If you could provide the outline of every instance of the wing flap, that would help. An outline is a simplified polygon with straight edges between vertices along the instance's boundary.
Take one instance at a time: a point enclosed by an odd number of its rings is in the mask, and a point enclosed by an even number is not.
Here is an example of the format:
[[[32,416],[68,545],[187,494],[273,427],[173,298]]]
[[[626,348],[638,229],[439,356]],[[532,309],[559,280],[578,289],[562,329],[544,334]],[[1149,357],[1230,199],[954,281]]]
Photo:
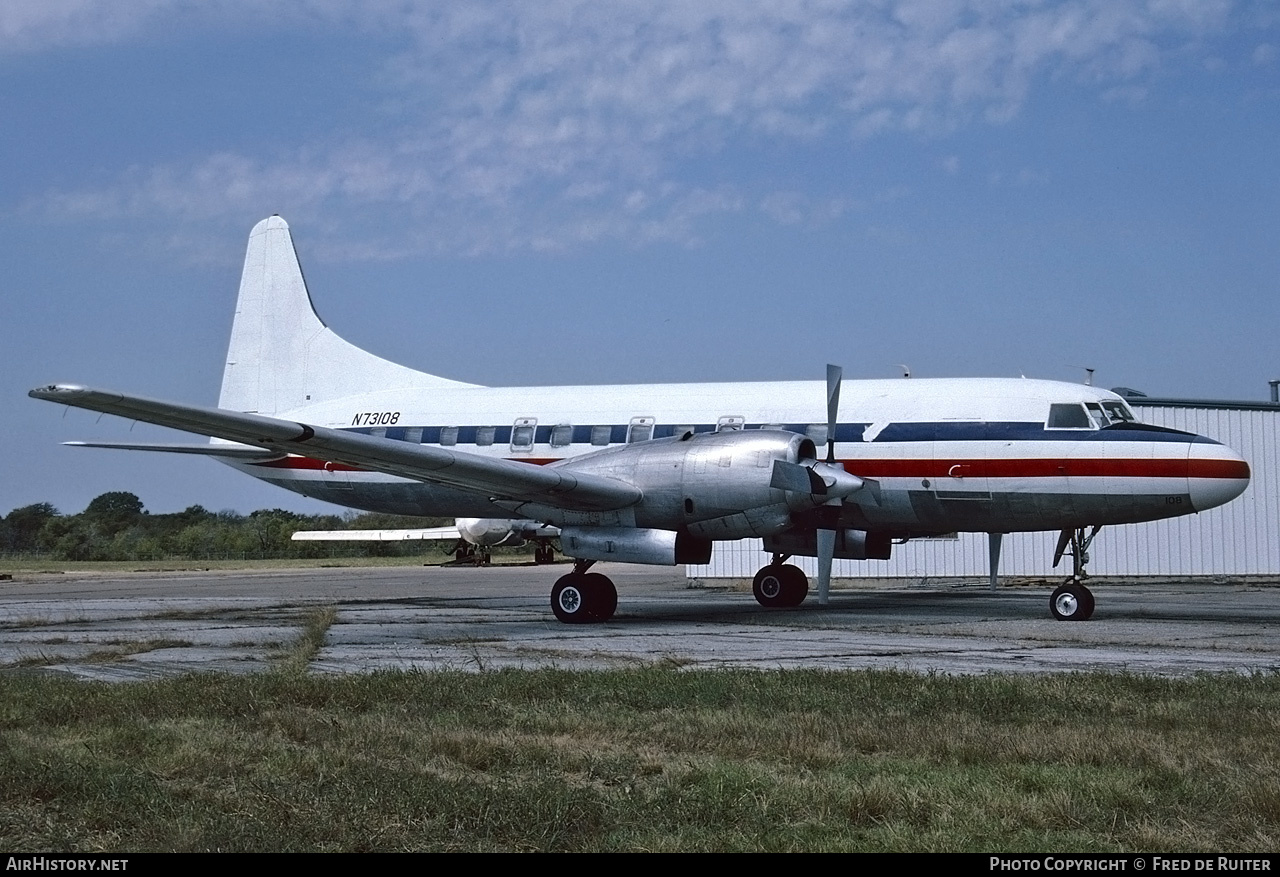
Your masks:
[[[629,507],[639,501],[643,494],[636,486],[612,478],[493,458],[432,446],[422,445],[224,409],[185,405],[71,384],[56,384],[30,390],[31,397],[259,447],[284,454],[295,454],[464,490],[495,499],[540,502],[560,509],[600,511]]]

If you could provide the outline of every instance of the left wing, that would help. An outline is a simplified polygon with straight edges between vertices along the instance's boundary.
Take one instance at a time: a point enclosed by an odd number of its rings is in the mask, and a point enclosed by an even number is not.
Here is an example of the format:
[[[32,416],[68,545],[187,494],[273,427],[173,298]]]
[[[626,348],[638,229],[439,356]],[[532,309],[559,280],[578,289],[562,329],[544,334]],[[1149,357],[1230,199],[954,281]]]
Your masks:
[[[494,499],[543,503],[556,508],[586,511],[617,510],[639,502],[643,493],[634,485],[608,477],[488,457],[432,446],[417,444],[224,409],[189,406],[71,384],[56,384],[31,390],[28,396],[259,447],[279,453],[290,453],[459,489]]]

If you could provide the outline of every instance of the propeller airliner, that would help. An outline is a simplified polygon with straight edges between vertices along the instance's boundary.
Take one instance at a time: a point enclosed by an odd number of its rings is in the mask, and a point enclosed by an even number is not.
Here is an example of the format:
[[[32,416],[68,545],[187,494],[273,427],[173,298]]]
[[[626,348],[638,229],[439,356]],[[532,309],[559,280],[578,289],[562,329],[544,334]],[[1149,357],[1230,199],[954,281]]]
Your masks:
[[[614,615],[618,596],[611,580],[588,569],[598,561],[656,564],[707,563],[715,541],[759,537],[773,559],[756,574],[752,592],[763,606],[796,606],[806,599],[810,584],[791,556],[818,558],[818,602],[827,602],[832,559],[888,559],[895,542],[954,532],[1060,531],[1057,557],[1073,556],[1073,575],[1050,597],[1051,614],[1064,621],[1089,619],[1096,601],[1084,583],[1086,551],[1098,528],[1197,513],[1228,502],[1246,490],[1251,473],[1244,458],[1211,438],[1140,423],[1122,397],[1091,386],[1027,379],[842,380],[840,369],[829,365],[826,381],[498,388],[462,383],[397,365],[351,345],[330,330],[314,311],[287,223],[274,215],[257,224],[250,235],[218,405],[204,408],[63,382],[31,390],[32,397],[208,436],[209,442],[180,444],[73,442],[69,444],[204,455],[296,493],[358,509],[409,515],[456,516],[460,534],[484,545],[522,538],[538,540],[543,560],[554,537],[575,566],[551,588],[552,611],[564,622],[602,622]]]

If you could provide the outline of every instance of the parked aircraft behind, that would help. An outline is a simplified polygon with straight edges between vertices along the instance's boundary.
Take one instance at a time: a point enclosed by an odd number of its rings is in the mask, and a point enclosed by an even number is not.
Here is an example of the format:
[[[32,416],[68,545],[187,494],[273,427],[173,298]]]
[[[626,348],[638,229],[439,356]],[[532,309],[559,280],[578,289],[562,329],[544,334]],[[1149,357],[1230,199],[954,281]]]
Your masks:
[[[819,558],[819,602],[826,602],[832,558],[888,559],[895,541],[958,531],[988,532],[1061,530],[1057,557],[1073,555],[1073,576],[1051,597],[1051,612],[1059,619],[1088,619],[1095,600],[1083,582],[1087,546],[1100,526],[1148,521],[1202,511],[1232,500],[1246,488],[1251,473],[1244,459],[1207,437],[1139,423],[1121,396],[1088,386],[1026,379],[841,380],[840,370],[829,365],[827,381],[752,383],[494,388],[461,383],[399,366],[351,345],[332,332],[314,312],[286,222],[273,215],[251,231],[218,407],[190,406],[71,384],[55,384],[30,391],[34,397],[209,436],[209,443],[168,445],[92,442],[70,444],[209,455],[247,474],[308,496],[369,511],[482,519],[476,533],[557,527],[562,551],[577,562],[552,588],[552,610],[563,622],[603,621],[613,616],[618,595],[609,578],[587,571],[598,560],[665,565],[708,562],[714,541],[761,537],[774,558],[754,578],[754,595],[764,606],[794,606],[806,599],[809,581],[790,556]]]

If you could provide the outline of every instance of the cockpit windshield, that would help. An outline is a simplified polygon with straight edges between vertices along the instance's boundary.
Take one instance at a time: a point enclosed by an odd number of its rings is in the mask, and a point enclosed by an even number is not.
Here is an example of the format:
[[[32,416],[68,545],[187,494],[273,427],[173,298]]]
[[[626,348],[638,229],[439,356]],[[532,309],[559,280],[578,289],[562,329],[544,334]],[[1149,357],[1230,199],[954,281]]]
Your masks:
[[[1095,426],[1100,429],[1110,425],[1110,420],[1097,402],[1086,402],[1085,406]]]
[[[1047,426],[1051,429],[1101,429],[1118,424],[1135,422],[1136,418],[1124,402],[1116,400],[1102,400],[1079,403],[1056,403],[1051,405]]]

